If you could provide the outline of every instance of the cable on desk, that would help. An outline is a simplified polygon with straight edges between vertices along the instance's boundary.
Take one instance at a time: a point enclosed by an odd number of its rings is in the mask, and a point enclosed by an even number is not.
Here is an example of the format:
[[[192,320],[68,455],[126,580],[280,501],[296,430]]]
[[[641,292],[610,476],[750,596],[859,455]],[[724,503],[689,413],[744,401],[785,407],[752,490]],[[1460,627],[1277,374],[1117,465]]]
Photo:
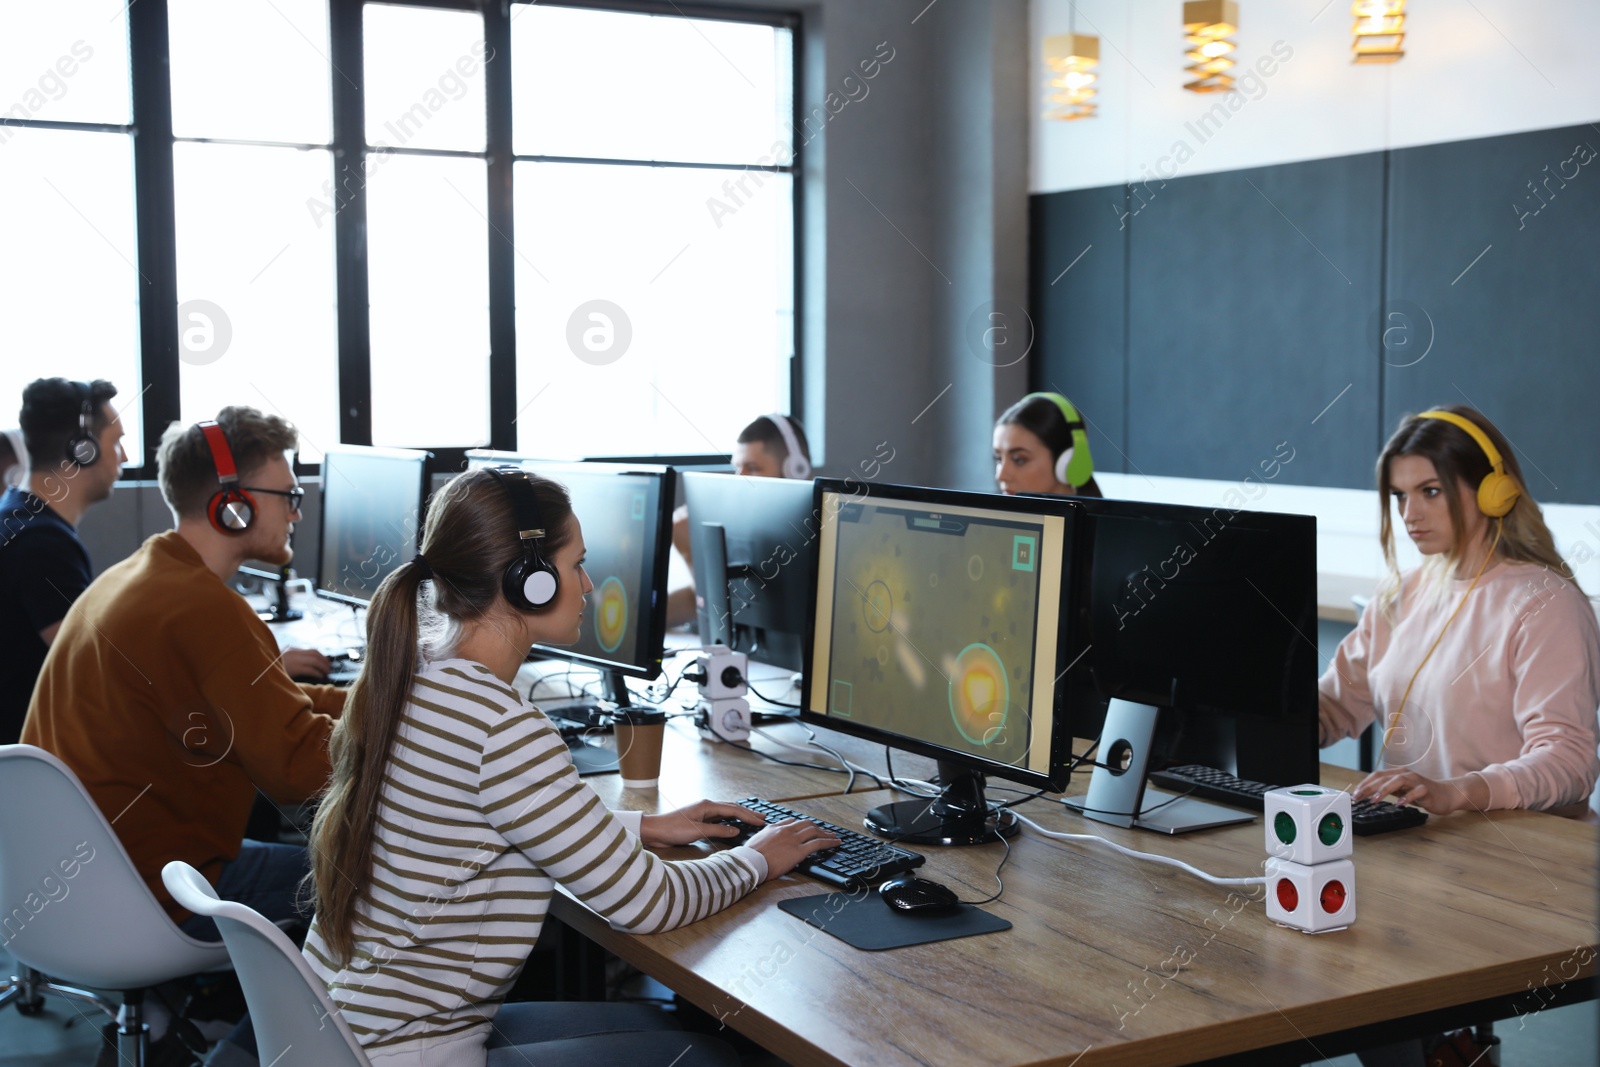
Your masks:
[[[1133,850],[1097,835],[1075,834],[1047,830],[1026,816],[1014,812],[1014,817],[1040,834],[1056,840],[1093,842],[1105,845],[1125,855],[1179,868],[1213,884],[1220,885],[1266,885],[1269,879],[1264,876],[1237,878],[1224,878],[1212,875],[1188,864],[1172,858]]]
[[[892,746],[885,744],[885,758],[887,775],[891,785],[913,796],[925,799],[937,799],[939,793],[925,793],[909,787],[911,785],[921,785],[933,790],[938,788],[936,782],[924,782],[913,780],[907,780],[903,781],[895,776],[892,767]]]
[[[716,743],[725,744],[735,748],[749,752],[769,760],[783,765],[813,769],[834,773],[849,773],[853,776],[855,770],[851,769],[847,772],[846,768],[828,766],[814,763],[785,760],[762,751],[748,744],[741,744],[718,737]]]
[[[798,709],[802,708],[800,704],[777,700],[767,696],[757,690],[748,678],[745,681],[746,687],[749,691],[762,700],[769,704],[780,707]]]
[[[982,900],[968,902],[962,901],[975,907],[994,902],[1003,895],[1004,887],[1000,872],[1009,860],[1011,853],[1010,841],[1001,833],[998,838],[1004,846],[1005,850],[1000,861],[995,870],[994,877],[997,884],[997,891],[992,895]]]
[[[841,765],[871,778],[878,788],[884,788],[884,780],[869,768],[855,763],[836,750],[818,741],[815,731],[808,725],[796,719],[796,723],[806,732],[808,739],[808,745],[820,749],[840,761]],[[772,740],[790,747],[798,747],[773,736]],[[846,792],[851,791],[847,788]]]
[[[824,767],[820,765],[812,765],[831,772],[849,773],[844,793],[848,794],[852,791],[857,771],[873,778],[881,789],[883,783],[873,772],[856,766],[836,751],[816,741],[815,734],[808,726],[800,724],[809,737],[808,746],[800,746],[770,734],[758,727],[752,727],[752,733],[757,733],[776,744],[799,751],[807,751],[807,747],[816,747],[834,757],[840,764],[840,768]]]

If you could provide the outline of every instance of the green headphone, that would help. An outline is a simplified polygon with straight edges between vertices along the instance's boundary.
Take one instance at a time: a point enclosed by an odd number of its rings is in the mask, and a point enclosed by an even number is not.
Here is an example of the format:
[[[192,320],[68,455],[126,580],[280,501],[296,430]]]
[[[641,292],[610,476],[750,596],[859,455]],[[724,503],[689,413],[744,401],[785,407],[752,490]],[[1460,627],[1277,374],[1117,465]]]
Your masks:
[[[1091,480],[1093,473],[1092,459],[1084,423],[1071,403],[1061,394],[1050,392],[1035,392],[1024,396],[1023,401],[1039,398],[1049,400],[1061,410],[1070,431],[1070,445],[1056,458],[1054,473],[1057,481],[1074,488],[1084,485]]]

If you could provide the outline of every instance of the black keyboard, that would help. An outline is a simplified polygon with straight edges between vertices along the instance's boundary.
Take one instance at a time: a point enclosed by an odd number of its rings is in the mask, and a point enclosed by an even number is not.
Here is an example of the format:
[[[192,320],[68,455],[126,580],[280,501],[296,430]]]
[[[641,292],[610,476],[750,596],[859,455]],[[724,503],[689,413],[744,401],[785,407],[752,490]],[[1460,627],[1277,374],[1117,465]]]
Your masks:
[[[1180,793],[1262,812],[1265,807],[1264,794],[1278,786],[1242,779],[1217,769],[1199,765],[1183,765],[1149,774],[1152,784]],[[1365,836],[1424,825],[1429,815],[1419,808],[1370,799],[1352,801],[1353,834]]]
[[[761,814],[769,823],[796,820],[811,821],[839,837],[842,843],[836,848],[814,853],[797,865],[796,870],[839,888],[850,890],[874,886],[888,879],[915,869],[925,862],[925,856],[888,843],[867,834],[841,827],[776,804],[750,797],[737,803]],[[732,844],[742,844],[762,828],[731,822],[742,830],[738,839],[726,839]]]

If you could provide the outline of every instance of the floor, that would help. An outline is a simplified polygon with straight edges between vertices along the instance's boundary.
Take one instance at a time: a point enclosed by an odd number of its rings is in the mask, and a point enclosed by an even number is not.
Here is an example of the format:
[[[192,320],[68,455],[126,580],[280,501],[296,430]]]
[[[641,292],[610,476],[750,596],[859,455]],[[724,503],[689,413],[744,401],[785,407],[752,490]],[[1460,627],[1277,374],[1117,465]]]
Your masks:
[[[25,1018],[9,1007],[0,1009],[0,1067],[93,1067],[103,1018],[87,1007],[80,1011],[60,998],[46,998],[44,1014]],[[1496,1033],[1502,1040],[1501,1067],[1592,1067],[1600,1058],[1600,1001],[1543,1011],[1497,1024]],[[627,993],[644,999],[665,998],[668,991],[652,983],[645,987],[631,983]],[[741,1048],[749,1067],[781,1067],[778,1060]],[[1329,1067],[1361,1067],[1354,1055],[1312,1062]],[[0,949],[0,975],[13,974],[12,958]]]

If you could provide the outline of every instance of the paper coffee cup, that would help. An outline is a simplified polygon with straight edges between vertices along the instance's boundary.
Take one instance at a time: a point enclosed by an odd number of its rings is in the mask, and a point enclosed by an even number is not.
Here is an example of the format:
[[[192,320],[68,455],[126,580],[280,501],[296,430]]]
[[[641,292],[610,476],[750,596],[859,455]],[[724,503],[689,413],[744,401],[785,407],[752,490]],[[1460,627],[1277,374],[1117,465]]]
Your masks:
[[[615,713],[614,730],[622,782],[625,788],[652,789],[658,787],[666,720],[665,712],[627,707]]]

